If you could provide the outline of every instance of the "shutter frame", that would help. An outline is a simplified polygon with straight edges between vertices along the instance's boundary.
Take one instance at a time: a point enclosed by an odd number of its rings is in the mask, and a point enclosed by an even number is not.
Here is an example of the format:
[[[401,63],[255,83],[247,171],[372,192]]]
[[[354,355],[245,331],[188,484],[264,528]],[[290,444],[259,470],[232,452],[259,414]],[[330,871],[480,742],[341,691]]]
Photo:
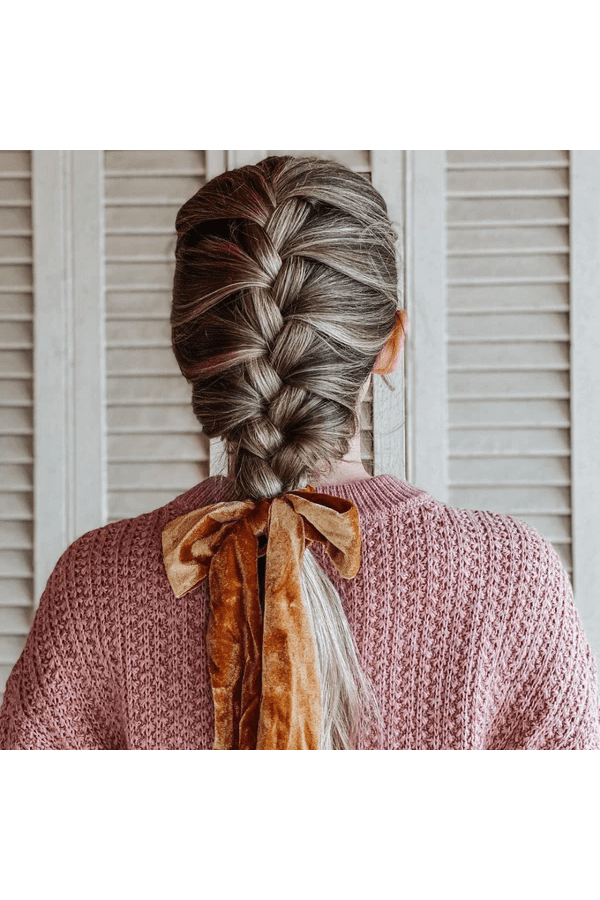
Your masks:
[[[600,479],[599,475],[600,443],[600,305],[598,298],[600,278],[600,151],[571,151],[571,182],[570,207],[571,229],[571,387],[572,409],[572,508],[573,574],[574,590],[585,630],[600,666],[600,530],[597,525],[600,506]]]
[[[75,538],[105,522],[105,463],[103,293],[103,219],[101,151],[32,151],[34,291],[35,296],[34,343],[35,488],[34,493],[35,540],[34,545],[34,608],[38,603],[46,582],[60,555]]]
[[[407,384],[407,480],[442,502],[447,502],[448,486],[448,442],[447,363],[444,194],[445,190],[444,151],[416,151],[407,151],[406,270],[406,306],[409,318],[409,337],[406,350]]]

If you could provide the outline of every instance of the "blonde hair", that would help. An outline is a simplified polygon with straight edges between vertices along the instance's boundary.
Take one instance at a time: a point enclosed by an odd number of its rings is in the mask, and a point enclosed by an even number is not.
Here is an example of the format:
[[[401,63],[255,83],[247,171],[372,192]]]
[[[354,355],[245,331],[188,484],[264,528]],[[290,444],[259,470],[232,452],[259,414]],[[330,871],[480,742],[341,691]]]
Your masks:
[[[224,439],[231,453],[238,499],[274,497],[327,476],[333,462],[343,459],[361,423],[357,400],[377,357],[394,329],[398,298],[395,233],[384,200],[367,178],[336,162],[317,158],[282,156],[226,172],[208,182],[182,206],[176,218],[177,242],[171,320],[173,349],[181,371],[192,386],[192,407],[206,437]],[[354,749],[370,719],[381,729],[383,723],[373,686],[361,667],[359,654],[337,591],[308,548],[303,557],[302,590],[314,637],[321,685],[322,721],[320,749]]]

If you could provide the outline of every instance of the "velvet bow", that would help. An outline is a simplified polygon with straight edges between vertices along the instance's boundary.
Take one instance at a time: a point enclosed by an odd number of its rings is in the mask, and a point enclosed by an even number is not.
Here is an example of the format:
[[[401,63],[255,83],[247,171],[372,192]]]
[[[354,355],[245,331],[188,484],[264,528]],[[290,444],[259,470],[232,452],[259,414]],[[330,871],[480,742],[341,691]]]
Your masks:
[[[310,486],[270,499],[218,502],[171,520],[162,532],[163,555],[167,575],[176,597],[180,597],[208,575],[210,600],[207,646],[215,715],[215,749],[318,749],[321,723],[321,698],[315,649],[309,620],[302,600],[300,575],[303,552],[314,541],[322,542],[342,577],[353,578],[361,563],[361,539],[358,512],[352,501],[317,492]],[[264,614],[260,604],[258,558],[266,554]]]

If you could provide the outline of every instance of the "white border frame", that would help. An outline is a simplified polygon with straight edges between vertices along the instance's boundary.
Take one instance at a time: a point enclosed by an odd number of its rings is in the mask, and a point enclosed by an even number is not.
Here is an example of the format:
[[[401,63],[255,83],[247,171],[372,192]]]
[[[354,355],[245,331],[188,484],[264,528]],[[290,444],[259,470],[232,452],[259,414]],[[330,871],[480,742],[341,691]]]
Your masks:
[[[598,524],[600,505],[600,209],[600,150],[582,150],[570,152],[570,312],[571,334],[571,458],[573,585],[577,604],[588,639],[600,664],[600,531]]]
[[[106,522],[106,441],[105,400],[103,151],[54,151],[36,150],[32,158],[32,193],[34,306],[34,608],[59,557],[76,537]]]
[[[374,475],[389,474],[402,479],[406,479],[405,386],[404,359],[402,359],[393,373],[385,377],[394,389],[388,387],[381,376],[373,376],[373,437]],[[398,291],[400,298],[406,297],[405,282],[404,250],[405,228],[405,152],[400,150],[371,150],[371,176],[373,185],[385,198],[389,217],[398,233],[397,252],[398,278],[399,282]]]
[[[406,348],[407,410],[407,481],[428,492],[437,500],[447,503],[448,491],[447,307],[445,277],[445,151],[415,151],[406,151],[406,220],[405,224],[406,274],[406,307],[409,318],[409,330]]]

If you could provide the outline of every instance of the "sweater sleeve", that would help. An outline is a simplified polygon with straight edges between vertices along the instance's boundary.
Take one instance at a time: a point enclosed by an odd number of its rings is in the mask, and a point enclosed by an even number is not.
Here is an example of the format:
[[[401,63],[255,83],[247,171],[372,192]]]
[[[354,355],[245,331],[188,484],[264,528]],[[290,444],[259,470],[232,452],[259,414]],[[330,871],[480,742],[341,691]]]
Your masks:
[[[109,702],[104,663],[99,652],[100,645],[89,603],[80,587],[85,580],[85,564],[90,565],[84,536],[70,546],[60,558],[41,597],[24,649],[9,675],[0,712],[0,749],[11,750],[119,749],[120,739],[117,706]]]
[[[524,616],[518,625],[520,672],[510,704],[504,710],[508,726],[501,744],[491,749],[564,750],[600,749],[600,706],[598,694],[598,666],[587,638],[575,603],[569,578],[554,548],[538,535],[540,552],[531,571]]]

